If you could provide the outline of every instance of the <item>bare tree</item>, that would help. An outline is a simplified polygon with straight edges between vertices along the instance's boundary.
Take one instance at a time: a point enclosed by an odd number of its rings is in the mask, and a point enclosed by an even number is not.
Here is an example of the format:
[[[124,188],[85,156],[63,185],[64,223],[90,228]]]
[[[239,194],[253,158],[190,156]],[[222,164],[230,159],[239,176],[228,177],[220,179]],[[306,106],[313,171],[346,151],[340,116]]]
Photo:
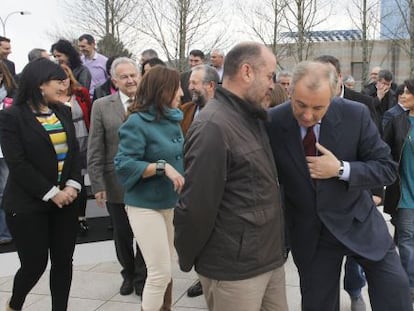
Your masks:
[[[124,44],[120,40],[116,39],[113,35],[109,33],[109,34],[105,35],[102,39],[97,42],[97,45],[99,52],[108,57],[115,56],[120,57],[118,56],[132,57],[132,55],[129,50],[125,48]]]
[[[290,44],[289,46],[294,49],[291,54],[295,56],[296,61],[306,60],[310,53],[311,43],[310,36],[312,31],[319,25],[326,21],[331,12],[332,8],[331,2],[323,0],[288,0],[286,8],[284,12],[291,40],[293,40],[295,44]]]
[[[286,31],[287,27],[284,17],[284,11],[287,5],[287,0],[264,0],[259,3],[255,1],[250,5],[246,6],[239,5],[239,9],[244,21],[248,26],[253,36],[259,39],[264,44],[270,46],[273,52],[277,57],[279,66],[285,52],[286,45],[283,45],[281,32]]]
[[[220,44],[223,40],[226,27],[216,27],[220,24],[220,18],[222,15],[220,1],[212,0],[167,0],[161,1],[143,0],[142,12],[136,24],[132,25],[141,33],[154,42],[160,47],[166,56],[168,62],[180,70],[183,70],[185,66],[185,60],[190,48],[196,44],[205,45],[197,48],[202,49],[208,46],[211,48]]]
[[[125,43],[129,46],[133,46],[135,41],[137,33],[134,28],[130,26],[136,22],[140,15],[140,4],[139,0],[65,0],[65,6],[68,13],[67,18],[67,22],[77,26],[78,30],[90,33],[95,36],[102,38],[108,35],[112,35],[117,41],[121,41]]]
[[[369,65],[372,53],[373,47],[373,40],[375,36],[375,31],[378,24],[378,18],[377,14],[378,10],[378,1],[374,0],[353,0],[352,3],[353,7],[348,7],[347,11],[350,18],[353,24],[357,29],[361,31],[362,35],[361,45],[362,51],[362,80],[366,84],[368,81],[368,77]]]
[[[384,11],[381,18],[381,34],[388,39],[393,40],[393,44],[395,47],[399,46],[408,56],[410,60],[410,78],[414,78],[414,6],[414,0],[395,0],[395,2],[388,3],[390,4],[384,7]]]

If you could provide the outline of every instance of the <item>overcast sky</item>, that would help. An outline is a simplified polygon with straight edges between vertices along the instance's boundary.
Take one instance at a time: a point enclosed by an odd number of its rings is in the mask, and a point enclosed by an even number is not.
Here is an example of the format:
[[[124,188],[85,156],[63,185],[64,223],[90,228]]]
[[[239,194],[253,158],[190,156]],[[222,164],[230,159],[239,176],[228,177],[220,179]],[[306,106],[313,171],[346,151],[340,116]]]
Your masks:
[[[27,61],[27,54],[33,47],[42,48],[49,50],[53,40],[48,33],[52,33],[55,27],[64,27],[63,20],[64,14],[62,6],[63,0],[0,0],[0,16],[3,22],[8,14],[15,11],[31,11],[30,15],[13,14],[7,19],[6,26],[6,36],[12,40],[12,53],[8,58],[16,63],[16,71],[18,72],[23,68]],[[341,7],[334,8],[334,14],[327,23],[318,28],[325,29],[349,29],[351,26],[345,11],[346,4],[349,0],[341,1]],[[0,33],[4,34],[1,28]]]
[[[8,58],[16,63],[16,71],[19,72],[27,61],[27,53],[34,47],[44,48],[49,50],[52,41],[46,34],[49,28],[58,20],[57,16],[60,15],[58,7],[60,0],[0,0],[0,16],[3,22],[8,14],[15,11],[30,11],[31,15],[26,15],[14,14],[9,17],[6,22],[6,36],[11,39],[12,53]],[[1,28],[1,35],[3,35],[3,28]]]

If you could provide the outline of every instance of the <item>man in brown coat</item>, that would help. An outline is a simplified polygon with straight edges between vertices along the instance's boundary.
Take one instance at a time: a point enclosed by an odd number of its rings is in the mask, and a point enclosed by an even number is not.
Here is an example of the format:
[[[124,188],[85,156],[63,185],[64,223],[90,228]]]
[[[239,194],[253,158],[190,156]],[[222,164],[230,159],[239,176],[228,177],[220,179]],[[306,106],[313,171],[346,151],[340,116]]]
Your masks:
[[[192,68],[192,72],[190,76],[188,84],[188,88],[192,98],[192,101],[184,104],[179,108],[184,112],[184,117],[181,123],[181,127],[185,137],[187,131],[191,124],[194,119],[209,100],[213,98],[215,93],[216,87],[218,83],[219,79],[218,75],[215,69],[210,66],[206,65],[199,65]]]

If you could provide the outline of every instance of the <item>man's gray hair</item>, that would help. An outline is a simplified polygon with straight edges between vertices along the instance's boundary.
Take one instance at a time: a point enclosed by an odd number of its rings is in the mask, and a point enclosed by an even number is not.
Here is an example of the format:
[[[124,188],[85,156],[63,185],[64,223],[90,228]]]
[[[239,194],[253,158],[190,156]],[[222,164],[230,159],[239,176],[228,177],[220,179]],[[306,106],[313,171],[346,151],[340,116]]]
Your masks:
[[[309,79],[309,83],[305,86],[310,90],[313,91],[320,88],[322,82],[328,80],[330,88],[331,94],[331,98],[335,96],[338,83],[338,76],[335,70],[329,65],[324,63],[312,61],[303,61],[296,65],[293,71],[292,80],[290,87],[290,94],[294,95],[296,84],[304,78],[312,75],[312,79]]]
[[[45,49],[37,48],[33,48],[28,54],[28,58],[29,62],[33,61],[42,57],[42,53],[47,52]]]
[[[126,57],[117,57],[113,62],[111,66],[110,73],[111,77],[115,77],[116,75],[116,69],[118,65],[123,64],[131,64],[135,67],[139,74],[139,69],[137,64],[135,61],[130,58]]]
[[[215,82],[214,83],[214,84],[216,87],[220,80],[217,71],[214,67],[209,66],[209,65],[202,64],[196,66],[191,69],[192,72],[197,71],[202,71],[204,75],[203,78],[203,83]]]
[[[214,52],[224,57],[225,56],[225,52],[223,50],[218,48],[214,48],[211,52],[212,53]]]
[[[158,56],[157,52],[153,49],[148,49],[144,50],[141,54],[141,56],[145,56],[148,59],[154,58],[158,58]]]
[[[286,77],[290,78],[292,77],[292,73],[290,71],[284,70],[282,71],[281,71],[277,74],[276,78],[276,82],[280,82],[279,81],[281,77]]]

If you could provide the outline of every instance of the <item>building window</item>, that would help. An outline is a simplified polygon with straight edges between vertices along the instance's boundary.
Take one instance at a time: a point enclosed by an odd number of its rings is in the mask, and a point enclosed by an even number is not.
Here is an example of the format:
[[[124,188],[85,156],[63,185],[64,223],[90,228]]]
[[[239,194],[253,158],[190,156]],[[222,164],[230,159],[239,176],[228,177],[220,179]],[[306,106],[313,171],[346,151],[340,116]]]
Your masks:
[[[363,62],[352,62],[351,65],[351,73],[355,80],[357,81],[361,81],[362,79],[362,74]]]

